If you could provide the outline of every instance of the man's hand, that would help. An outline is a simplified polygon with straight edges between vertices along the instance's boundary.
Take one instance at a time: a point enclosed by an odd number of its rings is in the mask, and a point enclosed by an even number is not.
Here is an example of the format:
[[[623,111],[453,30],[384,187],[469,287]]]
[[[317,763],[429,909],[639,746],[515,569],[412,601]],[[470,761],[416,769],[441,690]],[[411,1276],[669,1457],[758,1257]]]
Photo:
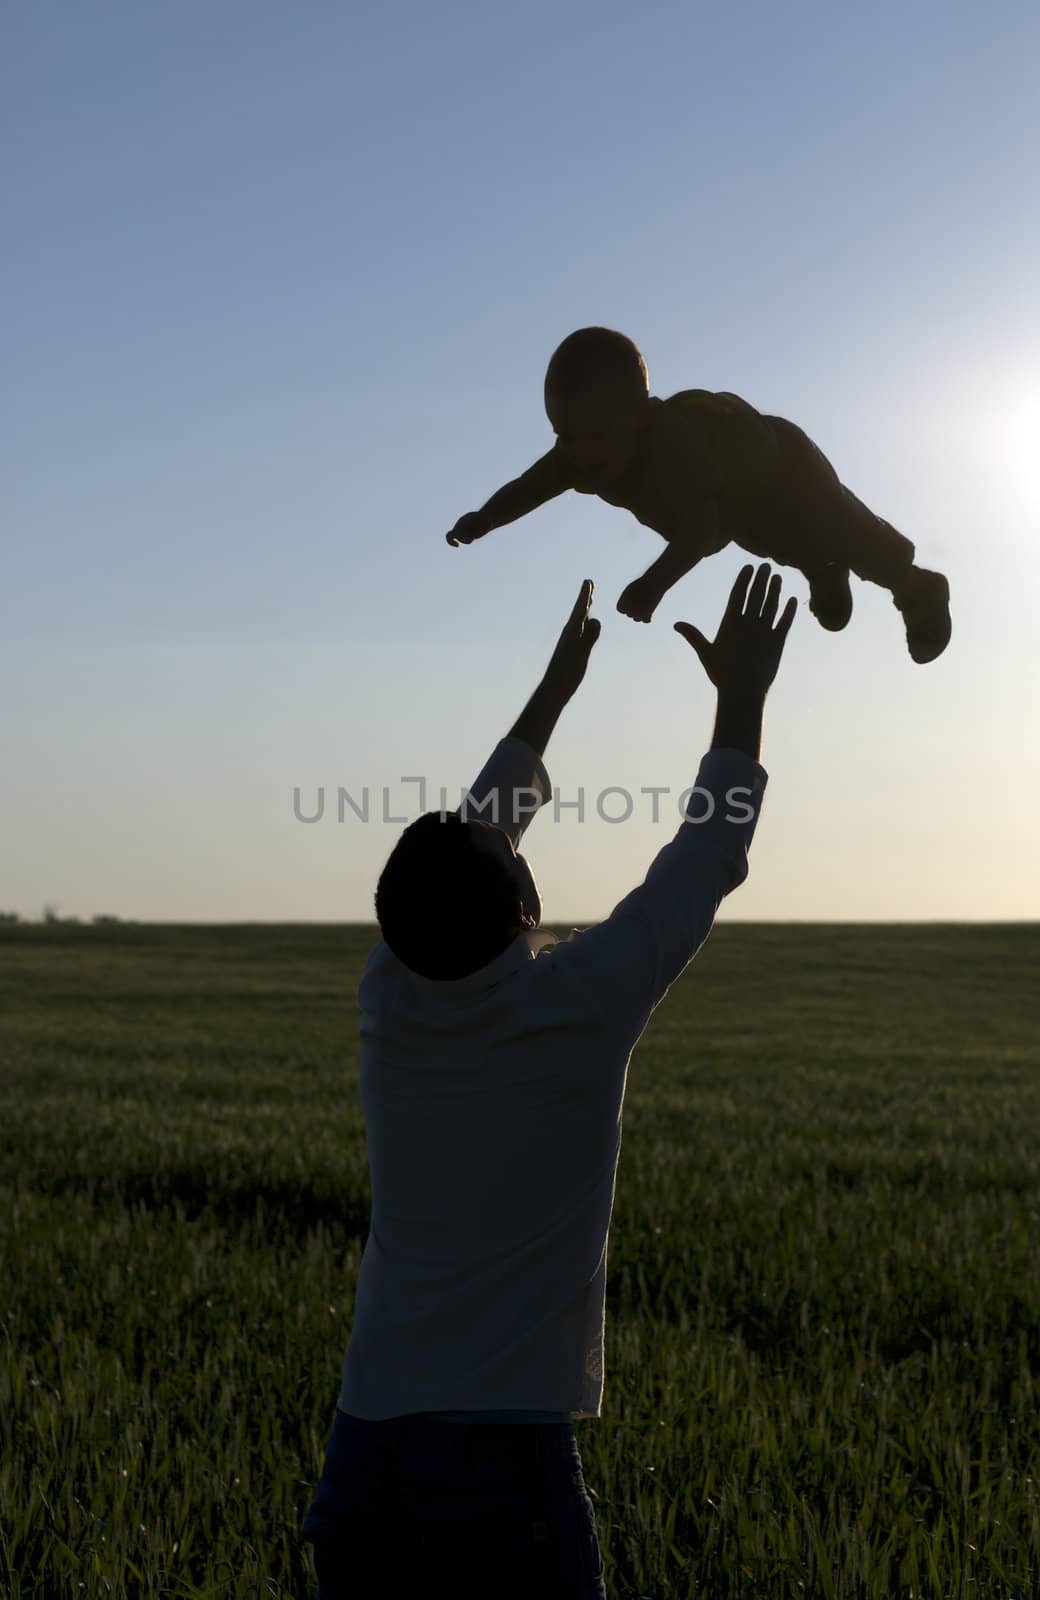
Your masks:
[[[763,697],[775,678],[784,647],[797,607],[795,597],[789,598],[778,623],[774,627],[783,579],[778,573],[770,577],[769,563],[762,563],[756,572],[751,564],[742,568],[734,584],[714,641],[710,642],[695,627],[685,622],[675,622],[675,629],[695,650],[709,678],[722,695],[736,693]]]
[[[446,536],[447,543],[454,547],[469,544],[489,533],[491,529],[478,512],[471,512],[460,517],[454,527]]]
[[[576,602],[565,624],[547,668],[544,681],[554,687],[568,700],[583,681],[591,651],[599,635],[601,627],[599,620],[588,616],[594,586],[591,579],[583,582]]]
[[[760,755],[765,698],[776,673],[796,608],[795,598],[789,598],[778,623],[774,626],[782,584],[779,573],[770,578],[769,564],[762,563],[751,581],[754,568],[748,564],[738,575],[714,641],[709,643],[696,628],[682,621],[674,626],[696,651],[705,670],[718,692],[712,749],[738,749],[758,762]]]
[[[588,615],[593,589],[592,580],[585,580],[540,683],[510,732],[511,736],[522,739],[541,756],[564,708],[583,680],[591,651],[600,633],[600,621]]]

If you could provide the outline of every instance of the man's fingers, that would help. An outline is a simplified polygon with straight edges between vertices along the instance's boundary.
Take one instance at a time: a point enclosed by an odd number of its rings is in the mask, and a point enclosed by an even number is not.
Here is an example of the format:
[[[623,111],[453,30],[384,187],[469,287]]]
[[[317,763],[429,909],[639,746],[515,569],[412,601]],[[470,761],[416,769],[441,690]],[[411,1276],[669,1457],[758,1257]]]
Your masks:
[[[775,630],[782,644],[786,638],[792,624],[797,608],[797,600],[793,596],[789,598]]]
[[[706,653],[710,648],[709,643],[701,632],[691,624],[681,621],[674,624],[674,630],[680,634],[695,650],[702,664],[706,664]]]
[[[754,570],[753,566],[749,564],[741,569],[733,585],[723,618],[723,622],[730,622],[740,615]]]
[[[585,624],[582,637],[583,644],[587,647],[589,653],[600,635],[601,627],[600,619],[589,617]]]
[[[770,573],[770,567],[768,563],[764,562],[759,565],[752,582],[748,596],[747,608],[749,617],[755,619],[760,618]]]
[[[762,620],[771,626],[776,616],[782,582],[781,574],[775,572],[769,581],[762,612]]]
[[[582,585],[577,599],[568,618],[567,627],[580,629],[581,622],[587,613],[590,605],[594,586],[592,579],[585,579]]]
[[[458,547],[459,540],[453,535],[455,534],[449,532],[446,536],[446,540],[449,545],[454,547]]]

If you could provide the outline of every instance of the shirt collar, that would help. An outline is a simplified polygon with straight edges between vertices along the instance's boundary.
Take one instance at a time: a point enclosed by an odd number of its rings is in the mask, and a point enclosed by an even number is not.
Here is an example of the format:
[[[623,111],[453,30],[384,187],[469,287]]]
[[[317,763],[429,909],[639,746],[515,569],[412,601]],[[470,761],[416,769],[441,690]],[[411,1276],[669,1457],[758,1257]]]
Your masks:
[[[420,991],[443,996],[476,992],[493,987],[535,958],[541,951],[558,943],[556,934],[533,928],[518,934],[500,954],[489,963],[473,972],[456,979],[434,979],[418,974],[407,968],[410,978]]]

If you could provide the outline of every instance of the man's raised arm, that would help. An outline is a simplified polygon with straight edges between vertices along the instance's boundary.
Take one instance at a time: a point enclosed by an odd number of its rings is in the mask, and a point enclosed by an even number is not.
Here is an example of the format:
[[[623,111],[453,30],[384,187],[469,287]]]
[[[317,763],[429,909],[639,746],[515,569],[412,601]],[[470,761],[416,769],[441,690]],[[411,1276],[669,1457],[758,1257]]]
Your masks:
[[[676,629],[696,651],[718,695],[712,747],[703,758],[677,834],[657,855],[643,883],[624,898],[605,921],[558,945],[549,959],[587,991],[589,1001],[637,1037],[660,999],[706,939],[722,899],[748,875],[747,851],[755,830],[767,777],[759,762],[765,696],[775,676],[797,605],[792,597],[776,622],[782,579],[762,563],[752,581],[753,566],[741,569],[714,641],[710,642],[688,623],[676,623]]]
[[[592,580],[585,580],[540,682],[506,737],[501,740],[467,794],[467,815],[478,816],[505,829],[516,848],[534,812],[550,797],[551,788],[542,757],[561,713],[584,679],[590,653],[600,633],[600,621],[588,615],[593,589]]]

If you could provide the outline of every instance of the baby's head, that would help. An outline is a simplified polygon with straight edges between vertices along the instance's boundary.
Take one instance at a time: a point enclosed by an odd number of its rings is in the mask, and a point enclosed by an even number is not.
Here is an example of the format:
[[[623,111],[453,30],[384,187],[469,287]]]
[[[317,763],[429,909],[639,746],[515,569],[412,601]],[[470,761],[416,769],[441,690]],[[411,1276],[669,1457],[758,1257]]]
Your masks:
[[[635,344],[620,332],[599,326],[579,329],[561,342],[550,360],[545,379],[545,412],[559,439],[562,452],[574,469],[577,487],[593,488],[596,483],[609,481],[623,472],[630,462],[638,434],[647,419],[648,377],[645,361]]]

